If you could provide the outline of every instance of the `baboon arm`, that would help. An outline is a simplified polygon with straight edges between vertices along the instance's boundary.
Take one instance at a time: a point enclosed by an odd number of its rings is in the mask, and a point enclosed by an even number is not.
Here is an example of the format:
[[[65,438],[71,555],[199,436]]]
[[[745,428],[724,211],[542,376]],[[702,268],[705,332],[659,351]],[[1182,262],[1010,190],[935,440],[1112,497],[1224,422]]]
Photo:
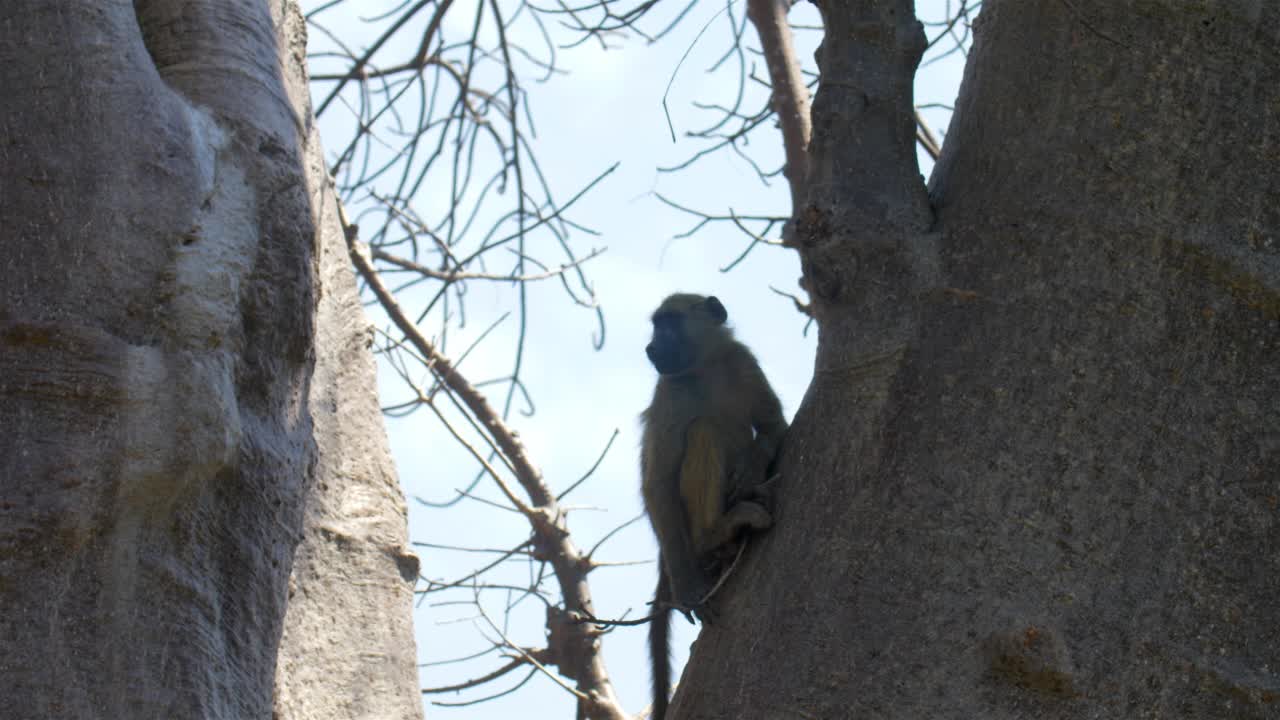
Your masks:
[[[752,421],[761,449],[768,451],[770,461],[775,454],[788,427],[779,400],[757,369],[762,389],[757,394],[758,401],[753,411]]]
[[[788,425],[782,411],[782,406],[756,359],[745,346],[739,346],[731,362],[736,393],[745,394],[748,399],[748,410],[753,428],[762,440],[764,449],[775,451],[787,429]]]
[[[752,363],[747,373],[747,379],[751,386],[754,401],[751,411],[751,422],[756,433],[754,447],[756,454],[766,466],[774,460],[789,425],[782,412],[781,403],[769,384],[758,364]]]

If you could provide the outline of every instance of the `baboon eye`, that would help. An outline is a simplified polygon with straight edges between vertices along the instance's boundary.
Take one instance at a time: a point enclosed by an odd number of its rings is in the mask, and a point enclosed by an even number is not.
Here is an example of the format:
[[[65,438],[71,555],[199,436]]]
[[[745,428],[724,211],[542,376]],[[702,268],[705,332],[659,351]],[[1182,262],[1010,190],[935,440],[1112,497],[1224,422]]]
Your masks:
[[[654,315],[652,319],[655,329],[662,330],[673,330],[679,327],[680,316],[677,313],[663,312]]]

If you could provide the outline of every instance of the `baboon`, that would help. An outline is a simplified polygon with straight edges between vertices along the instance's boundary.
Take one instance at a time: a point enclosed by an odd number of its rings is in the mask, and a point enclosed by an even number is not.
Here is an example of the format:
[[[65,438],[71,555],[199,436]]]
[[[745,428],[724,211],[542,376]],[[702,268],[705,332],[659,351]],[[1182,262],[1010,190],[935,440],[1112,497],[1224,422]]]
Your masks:
[[[768,529],[773,519],[762,502],[764,481],[787,427],[780,404],[751,351],[736,339],[725,324],[728,312],[716,297],[679,293],[666,298],[652,316],[653,337],[645,351],[659,376],[652,402],[642,416],[644,428],[641,457],[642,496],[660,547],[660,569],[650,630],[650,643],[653,662],[653,720],[664,719],[670,686],[669,633],[670,609],[677,609],[706,623],[713,617],[706,603],[721,566],[721,557],[742,531]]]

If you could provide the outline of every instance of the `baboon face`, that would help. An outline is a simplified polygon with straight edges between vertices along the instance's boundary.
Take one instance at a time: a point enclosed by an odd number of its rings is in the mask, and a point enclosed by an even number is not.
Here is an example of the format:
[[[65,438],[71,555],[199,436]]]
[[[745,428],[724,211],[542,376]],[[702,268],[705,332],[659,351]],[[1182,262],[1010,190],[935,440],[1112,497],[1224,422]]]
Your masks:
[[[693,364],[692,344],[686,340],[684,330],[684,315],[674,312],[660,312],[653,315],[653,336],[651,341],[646,347],[646,353],[650,361],[659,373],[665,375],[677,373],[687,369]]]
[[[657,371],[662,375],[672,375],[685,372],[695,367],[705,350],[716,342],[724,332],[723,326],[728,314],[717,298],[683,294],[667,297],[652,317],[653,329],[652,341],[646,346],[646,354]]]

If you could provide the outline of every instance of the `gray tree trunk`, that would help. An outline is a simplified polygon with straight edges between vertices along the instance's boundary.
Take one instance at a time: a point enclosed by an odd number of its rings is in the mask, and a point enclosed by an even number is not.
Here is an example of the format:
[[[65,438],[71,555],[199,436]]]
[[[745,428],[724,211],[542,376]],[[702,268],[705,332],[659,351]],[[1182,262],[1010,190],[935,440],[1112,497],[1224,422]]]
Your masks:
[[[921,222],[920,187],[908,147],[909,75],[920,45],[907,1],[839,3],[823,3],[826,23],[808,205],[799,212],[796,236],[821,329],[816,375],[784,449],[778,525],[757,544],[730,585],[723,619],[699,638],[674,705],[676,718],[1280,718],[1280,81],[1280,6],[1273,2],[990,0],[985,4],[954,119],[929,190],[935,222]]]
[[[388,457],[375,397],[366,323],[361,313],[310,113],[303,60],[306,33],[293,2],[149,0],[98,2],[29,0],[0,4],[0,468],[0,694],[5,718],[420,718],[409,611],[416,561],[405,550],[404,507]]]

